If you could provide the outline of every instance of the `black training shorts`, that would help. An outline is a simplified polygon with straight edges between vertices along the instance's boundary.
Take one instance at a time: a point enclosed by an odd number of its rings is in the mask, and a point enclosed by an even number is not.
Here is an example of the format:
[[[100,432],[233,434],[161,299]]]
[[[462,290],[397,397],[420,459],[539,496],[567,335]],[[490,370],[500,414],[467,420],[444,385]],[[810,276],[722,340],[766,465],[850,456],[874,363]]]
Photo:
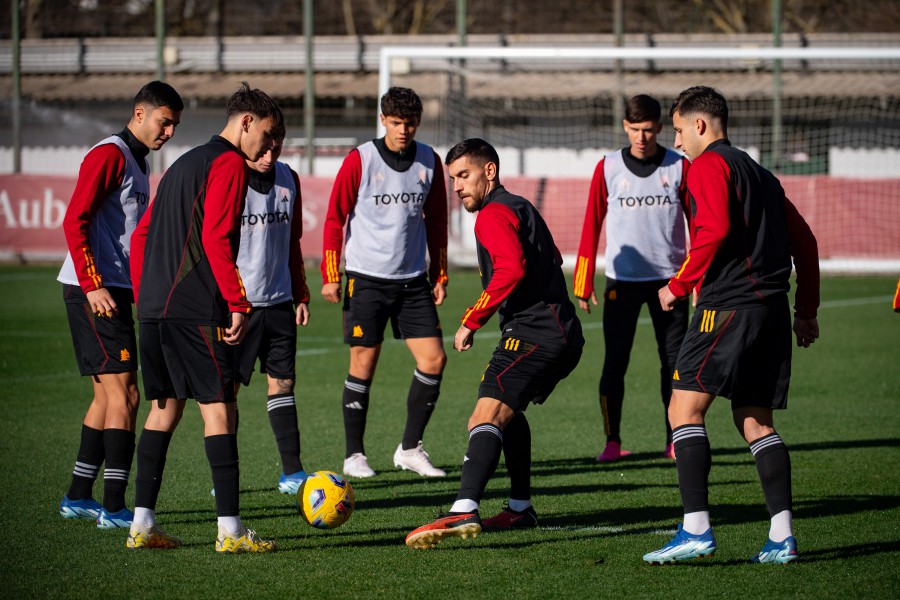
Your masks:
[[[747,406],[777,409],[786,408],[791,368],[791,318],[786,294],[764,305],[730,310],[698,308],[693,317],[678,357],[673,382],[674,389],[704,392],[732,399],[732,409]]]
[[[442,337],[442,333],[431,286],[425,274],[404,282],[393,282],[377,281],[348,274],[343,309],[344,341],[351,346],[375,346],[383,343],[386,324],[390,319],[395,339]]]
[[[579,362],[582,352],[582,346],[551,346],[536,344],[513,338],[502,338],[494,352],[482,376],[478,394],[480,398],[495,398],[516,412],[525,411],[529,403],[542,404],[555,388],[557,384],[571,373]]]
[[[150,401],[165,398],[181,399],[192,398],[202,403],[225,402],[234,402],[234,362],[233,347],[223,341],[224,328],[215,326],[166,322],[140,322],[141,367],[145,397]]]
[[[260,364],[260,373],[266,373],[276,379],[294,379],[297,336],[296,314],[292,301],[266,307],[257,307],[250,313],[248,332],[242,343],[234,347],[236,371],[235,376],[244,386],[249,384],[258,357]]]
[[[91,376],[110,373],[121,373],[137,371],[138,363],[136,338],[132,313],[133,296],[131,289],[112,287],[107,288],[117,306],[118,314],[112,317],[99,316],[93,312],[83,291],[80,286],[63,284],[63,295],[78,368],[82,376]]]

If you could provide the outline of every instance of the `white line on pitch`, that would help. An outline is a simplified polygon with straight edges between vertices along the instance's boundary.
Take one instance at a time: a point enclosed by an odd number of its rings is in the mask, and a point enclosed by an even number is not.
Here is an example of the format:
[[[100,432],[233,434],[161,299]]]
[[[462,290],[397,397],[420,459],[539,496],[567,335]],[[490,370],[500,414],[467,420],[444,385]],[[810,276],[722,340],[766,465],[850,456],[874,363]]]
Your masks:
[[[594,531],[606,533],[624,533],[625,529],[621,527],[597,526],[580,527],[578,526],[539,526],[538,529],[545,531]]]
[[[319,355],[343,351],[343,346],[338,348],[317,348],[311,349],[297,350],[296,356],[306,356]]]
[[[841,300],[823,301],[820,306],[822,308],[832,308],[859,305],[879,304],[883,302],[887,303],[891,302],[892,298],[891,296],[875,296],[877,297],[857,298],[853,298]]]

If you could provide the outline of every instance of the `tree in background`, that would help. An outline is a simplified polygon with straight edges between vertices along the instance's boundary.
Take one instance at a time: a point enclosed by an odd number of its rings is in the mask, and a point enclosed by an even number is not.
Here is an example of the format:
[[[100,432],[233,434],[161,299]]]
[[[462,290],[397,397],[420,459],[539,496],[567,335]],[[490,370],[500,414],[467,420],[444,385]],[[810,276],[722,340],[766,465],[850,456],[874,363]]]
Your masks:
[[[467,31],[472,34],[609,34],[612,30],[613,0],[504,0],[468,0]],[[39,38],[74,37],[153,37],[155,0],[21,0],[24,37]],[[771,31],[771,0],[629,0],[624,3],[624,33],[767,33]],[[454,34],[456,27],[456,0],[342,0],[338,2],[316,2],[314,31],[319,35],[352,35]],[[165,0],[167,34],[172,36],[241,35],[301,35],[303,2],[292,0]],[[900,33],[900,3],[895,0],[869,0],[862,10],[857,0],[782,0],[783,33]],[[0,19],[0,37],[10,39],[10,19]],[[0,0],[0,14],[10,15],[10,0]]]

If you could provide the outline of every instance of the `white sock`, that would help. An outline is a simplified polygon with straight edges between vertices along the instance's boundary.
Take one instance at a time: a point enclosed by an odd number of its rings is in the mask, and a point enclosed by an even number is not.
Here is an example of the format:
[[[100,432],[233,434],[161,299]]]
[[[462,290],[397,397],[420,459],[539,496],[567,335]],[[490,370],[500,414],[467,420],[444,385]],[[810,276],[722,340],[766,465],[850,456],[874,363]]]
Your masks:
[[[526,510],[533,505],[530,499],[524,500],[519,500],[510,498],[508,501],[508,505],[510,509],[516,512],[522,512]]]
[[[698,512],[689,513],[684,515],[683,530],[692,535],[699,535],[706,532],[710,528],[709,513],[708,511],[696,511]]]
[[[226,517],[219,516],[217,519],[219,529],[225,531],[228,535],[233,537],[243,533],[244,529],[241,520],[239,516],[224,516]]]
[[[151,509],[142,507],[135,507],[134,512],[133,524],[136,524],[148,528],[155,526],[156,522],[155,511]]]
[[[769,538],[774,542],[780,542],[793,535],[792,524],[792,511],[785,510],[778,513],[771,518],[771,522],[769,534]]]
[[[450,513],[465,513],[474,512],[478,510],[479,504],[473,500],[465,499],[460,500],[456,500],[450,509]]]

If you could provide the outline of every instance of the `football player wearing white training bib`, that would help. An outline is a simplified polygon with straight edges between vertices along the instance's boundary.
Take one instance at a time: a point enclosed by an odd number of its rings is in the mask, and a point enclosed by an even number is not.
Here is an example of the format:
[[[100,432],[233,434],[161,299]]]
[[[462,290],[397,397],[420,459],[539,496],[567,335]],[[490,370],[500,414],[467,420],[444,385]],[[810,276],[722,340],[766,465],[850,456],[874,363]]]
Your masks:
[[[374,477],[363,444],[371,386],[381,351],[385,326],[390,320],[395,338],[404,340],[416,363],[408,394],[406,429],[393,457],[394,466],[430,477],[443,477],[446,473],[433,465],[422,446],[423,434],[439,395],[441,379],[446,360],[436,308],[445,299],[447,280],[447,203],[445,178],[441,162],[429,146],[413,141],[422,115],[422,103],[414,91],[407,88],[392,88],[381,98],[381,120],[387,135],[357,147],[345,158],[334,185],[323,232],[322,295],[331,303],[339,303],[342,297],[340,264],[343,247],[347,279],[343,306],[345,342],[350,346],[350,364],[342,398],[346,443],[344,474],[355,477]]]
[[[235,348],[236,375],[235,396],[241,383],[248,386],[258,358],[261,373],[267,376],[267,411],[282,463],[282,471],[278,484],[280,493],[295,495],[307,475],[300,460],[300,440],[294,391],[295,383],[295,363],[298,325],[307,326],[309,319],[309,292],[307,288],[300,241],[303,231],[299,176],[286,164],[278,161],[286,131],[281,127],[275,134],[275,146],[256,161],[247,161],[250,170],[245,208],[241,218],[241,235],[237,263],[253,311],[250,315],[248,332],[243,342]]]
[[[68,254],[57,278],[63,285],[63,294],[80,375],[92,377],[94,397],[83,421],[80,444],[69,489],[62,499],[59,510],[62,517],[95,519],[99,528],[129,527],[134,514],[125,506],[125,495],[135,448],[135,423],[140,399],[137,384],[137,346],[132,313],[133,295],[129,260],[131,236],[150,199],[149,164],[146,158],[151,150],[158,150],[173,136],[183,108],[183,102],[173,87],[156,80],[142,87],[135,97],[131,120],[122,131],[101,141],[88,152],[81,166],[77,183],[63,222]],[[93,499],[92,488],[101,467],[105,463],[103,505]]]

